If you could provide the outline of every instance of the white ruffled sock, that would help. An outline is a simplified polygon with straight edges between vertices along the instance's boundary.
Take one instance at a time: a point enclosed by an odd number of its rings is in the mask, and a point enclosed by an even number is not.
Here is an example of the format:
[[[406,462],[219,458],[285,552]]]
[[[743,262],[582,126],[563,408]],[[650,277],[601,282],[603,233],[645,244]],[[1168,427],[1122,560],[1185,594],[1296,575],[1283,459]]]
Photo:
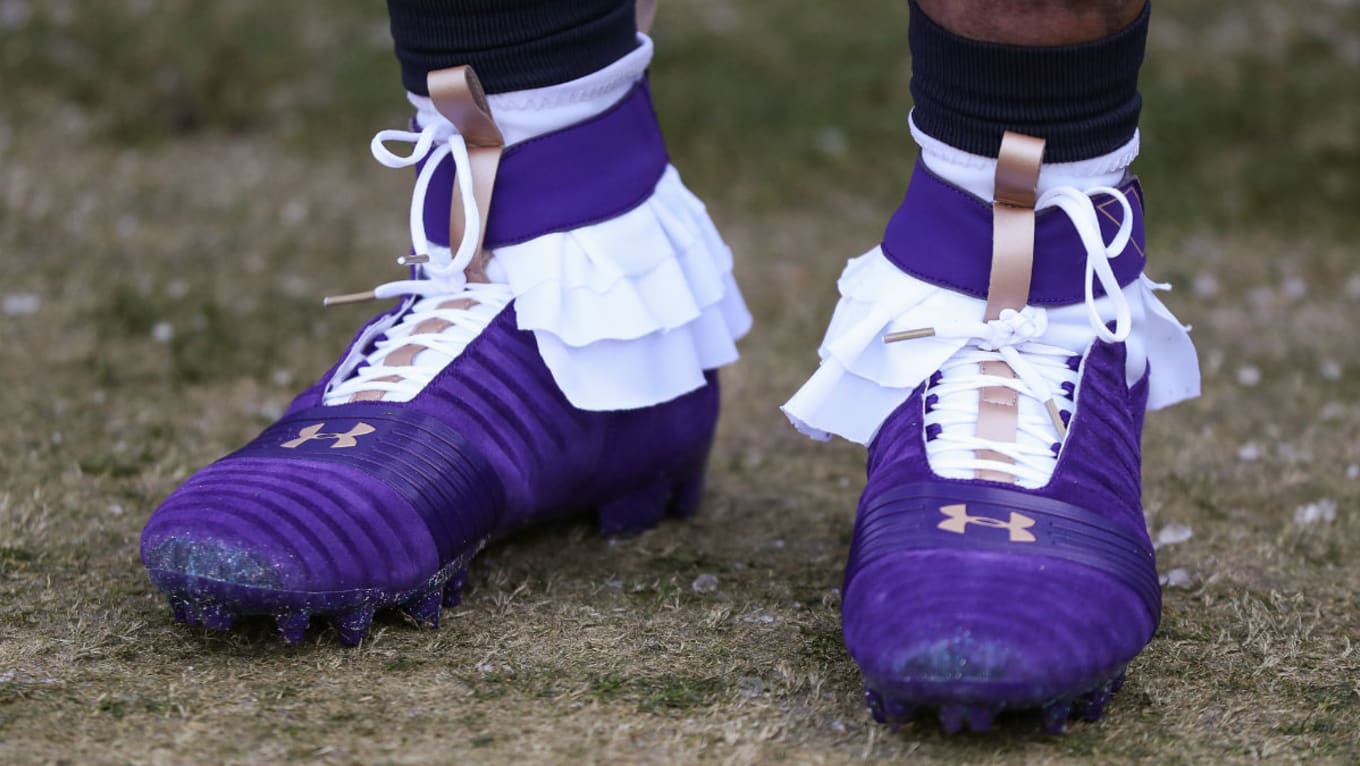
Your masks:
[[[909,117],[911,133],[921,150],[922,159],[928,169],[949,183],[964,189],[989,203],[993,200],[996,159],[964,152],[928,135]],[[1072,186],[1084,191],[1095,186],[1117,186],[1140,151],[1140,135],[1136,132],[1129,142],[1110,153],[1081,161],[1061,163],[1045,163],[1041,166],[1038,187],[1038,194],[1059,186]]]
[[[638,34],[639,46],[626,55],[603,68],[580,78],[556,85],[489,95],[488,100],[493,117],[500,128],[508,146],[565,128],[593,117],[619,102],[643,76],[653,57],[653,44],[649,36]],[[408,93],[408,98],[419,111],[434,111],[433,103],[430,98]]]

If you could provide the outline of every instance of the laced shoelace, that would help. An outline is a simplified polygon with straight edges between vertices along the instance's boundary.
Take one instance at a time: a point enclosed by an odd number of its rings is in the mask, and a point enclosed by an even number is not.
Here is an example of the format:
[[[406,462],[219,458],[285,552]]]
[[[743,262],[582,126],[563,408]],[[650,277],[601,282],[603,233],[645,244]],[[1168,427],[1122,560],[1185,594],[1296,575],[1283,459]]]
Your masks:
[[[947,320],[932,327],[889,334],[884,342],[930,337],[967,341],[966,345],[945,362],[926,388],[927,453],[932,466],[941,475],[963,478],[985,469],[1009,474],[1021,485],[1035,487],[1048,483],[1067,432],[1079,375],[1080,352],[1041,341],[1049,329],[1046,309],[1028,305],[1020,311],[1004,309],[994,321]],[[1132,207],[1126,195],[1117,189],[1102,186],[1084,190],[1068,186],[1050,189],[1037,199],[1036,210],[1055,205],[1070,218],[1086,251],[1085,301],[1090,329],[1105,342],[1123,342],[1132,330],[1131,310],[1109,261],[1124,252],[1132,234]],[[1015,442],[998,442],[976,436],[980,390],[990,387],[1005,387],[1017,392],[1019,417]],[[1104,194],[1113,197],[1123,208],[1122,224],[1110,243],[1105,243],[1093,197]],[[1114,312],[1113,330],[1106,326],[1094,291],[1097,283],[1102,287]],[[984,373],[984,363],[1004,361],[1015,374],[1014,378]],[[1009,462],[979,457],[979,450],[989,450],[1009,458]]]
[[[467,144],[455,126],[432,108],[413,100],[420,111],[419,123],[425,126],[418,132],[394,129],[377,132],[369,146],[375,159],[388,168],[410,167],[424,161],[413,190],[409,221],[413,254],[397,258],[398,265],[417,267],[416,277],[384,283],[369,292],[326,299],[328,304],[406,296],[417,299],[405,310],[399,323],[387,330],[363,362],[348,378],[331,386],[323,400],[329,405],[344,403],[357,395],[395,401],[408,401],[417,394],[489,324],[514,296],[506,284],[469,282],[466,274],[481,241],[481,215],[474,195]],[[430,243],[424,224],[425,197],[438,164],[451,155],[454,159],[456,191],[463,206],[465,229],[457,251]],[[411,152],[404,156],[386,148],[387,141],[413,144]]]

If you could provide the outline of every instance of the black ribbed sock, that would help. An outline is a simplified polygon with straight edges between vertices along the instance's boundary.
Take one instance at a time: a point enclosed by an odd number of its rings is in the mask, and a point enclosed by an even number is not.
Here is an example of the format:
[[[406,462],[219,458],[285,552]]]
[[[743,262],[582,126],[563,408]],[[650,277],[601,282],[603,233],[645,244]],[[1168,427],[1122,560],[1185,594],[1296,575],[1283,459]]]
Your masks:
[[[1145,49],[1150,3],[1135,22],[1110,37],[1084,44],[1047,47],[1014,46],[972,40],[955,35],[930,19],[913,0],[910,4],[909,42],[912,58],[911,92],[914,100],[913,120],[919,128],[932,137],[968,153],[996,157],[1004,131],[1011,130],[1047,140],[1045,162],[1068,162],[1092,158],[1114,151],[1134,136],[1142,103],[1136,84]]]
[[[589,74],[621,58],[636,48],[635,0],[410,0],[387,0],[391,30],[406,90],[427,96],[426,76],[429,71],[460,65],[472,65],[488,94],[559,84]]]

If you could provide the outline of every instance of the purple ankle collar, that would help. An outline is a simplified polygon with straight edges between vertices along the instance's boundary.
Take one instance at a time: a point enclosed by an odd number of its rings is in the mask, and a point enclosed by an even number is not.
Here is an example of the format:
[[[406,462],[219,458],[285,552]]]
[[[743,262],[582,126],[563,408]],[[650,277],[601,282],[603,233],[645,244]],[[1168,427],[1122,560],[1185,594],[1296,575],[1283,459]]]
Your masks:
[[[506,150],[499,168],[484,242],[489,249],[520,243],[550,233],[568,230],[613,218],[641,204],[651,195],[670,161],[651,102],[649,87],[644,80],[612,108],[582,123],[514,145]],[[451,197],[453,190],[453,162],[447,157],[435,171],[425,203],[425,228],[432,241],[447,246]]]
[[[889,221],[882,243],[883,254],[903,271],[925,281],[982,299],[987,296],[992,256],[992,205],[934,175],[918,161],[904,201]],[[1033,305],[1066,305],[1085,300],[1085,251],[1071,222],[1062,212],[1050,207],[1036,216],[1034,263],[1029,303]],[[1119,187],[1128,196],[1133,212],[1133,232],[1128,248],[1110,263],[1121,286],[1127,286],[1141,275],[1146,259],[1145,254],[1141,189],[1135,178]],[[1122,208],[1114,198],[1106,195],[1095,198],[1105,241],[1112,239],[1121,222]],[[1097,296],[1105,294],[1097,283],[1095,291]]]

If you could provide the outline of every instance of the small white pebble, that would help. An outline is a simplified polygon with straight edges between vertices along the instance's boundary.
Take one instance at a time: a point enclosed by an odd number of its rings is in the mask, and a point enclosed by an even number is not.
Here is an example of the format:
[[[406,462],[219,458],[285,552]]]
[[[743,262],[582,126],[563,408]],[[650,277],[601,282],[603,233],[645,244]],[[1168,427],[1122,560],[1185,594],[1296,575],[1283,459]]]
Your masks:
[[[845,131],[838,126],[829,126],[820,131],[817,137],[817,148],[826,155],[836,157],[845,155],[848,150],[849,144]]]
[[[1188,588],[1191,583],[1191,579],[1187,571],[1181,568],[1176,568],[1159,577],[1159,582],[1162,586],[1172,588]]]
[[[1354,274],[1347,279],[1344,289],[1349,298],[1360,300],[1360,274]]]
[[[34,293],[14,293],[5,295],[0,303],[0,311],[9,316],[25,316],[35,314],[41,306],[41,297]]]
[[[750,613],[743,615],[740,619],[744,622],[751,623],[770,624],[776,622],[778,618],[763,610],[758,612]]]
[[[156,323],[152,328],[151,335],[154,340],[160,343],[169,343],[175,337],[175,328],[169,321],[162,321]]]
[[[1240,385],[1247,386],[1254,386],[1261,382],[1262,375],[1258,367],[1250,365],[1245,365],[1238,368],[1236,375],[1237,381]]]
[[[280,216],[281,222],[285,224],[294,226],[303,223],[306,219],[308,215],[308,206],[300,200],[291,200],[282,208]]]
[[[846,724],[840,720],[833,720],[830,724],[830,728],[835,732],[839,734],[844,734],[847,730]]]
[[[715,591],[718,586],[718,578],[712,574],[700,574],[691,584],[691,589],[697,593],[707,593]]]
[[[111,504],[108,508],[108,512],[112,515],[116,516],[120,516],[124,514],[124,509],[122,505],[114,503],[116,504]]]
[[[766,691],[766,685],[759,677],[741,677],[738,682],[739,693],[744,697],[751,698],[755,698],[760,696]]]
[[[1193,281],[1192,288],[1194,294],[1198,297],[1207,298],[1217,295],[1219,291],[1219,283],[1217,279],[1213,274],[1207,273],[1202,273],[1195,276]]]
[[[139,227],[139,222],[136,216],[129,214],[124,214],[115,221],[115,232],[120,239],[125,239],[129,238],[135,234]]]
[[[1329,523],[1335,520],[1337,507],[1337,503],[1333,500],[1325,498],[1313,503],[1307,504],[1296,509],[1294,513],[1294,521],[1297,525],[1304,526],[1319,523]]]
[[[1253,442],[1249,442],[1238,449],[1237,455],[1239,459],[1245,462],[1252,462],[1261,458],[1262,452],[1259,446]]]
[[[1193,535],[1191,528],[1183,524],[1177,523],[1174,523],[1163,526],[1158,532],[1153,547],[1160,548],[1164,546],[1182,543],[1191,539]]]
[[[1343,373],[1341,365],[1336,361],[1331,359],[1322,361],[1319,367],[1319,373],[1324,380],[1331,381],[1337,381],[1341,379]]]
[[[1346,469],[1345,474],[1346,478],[1352,480],[1360,478],[1360,464],[1350,464]]]
[[[1302,298],[1307,294],[1307,285],[1306,281],[1299,277],[1291,277],[1286,279],[1282,286],[1282,292],[1288,298],[1295,300]]]

